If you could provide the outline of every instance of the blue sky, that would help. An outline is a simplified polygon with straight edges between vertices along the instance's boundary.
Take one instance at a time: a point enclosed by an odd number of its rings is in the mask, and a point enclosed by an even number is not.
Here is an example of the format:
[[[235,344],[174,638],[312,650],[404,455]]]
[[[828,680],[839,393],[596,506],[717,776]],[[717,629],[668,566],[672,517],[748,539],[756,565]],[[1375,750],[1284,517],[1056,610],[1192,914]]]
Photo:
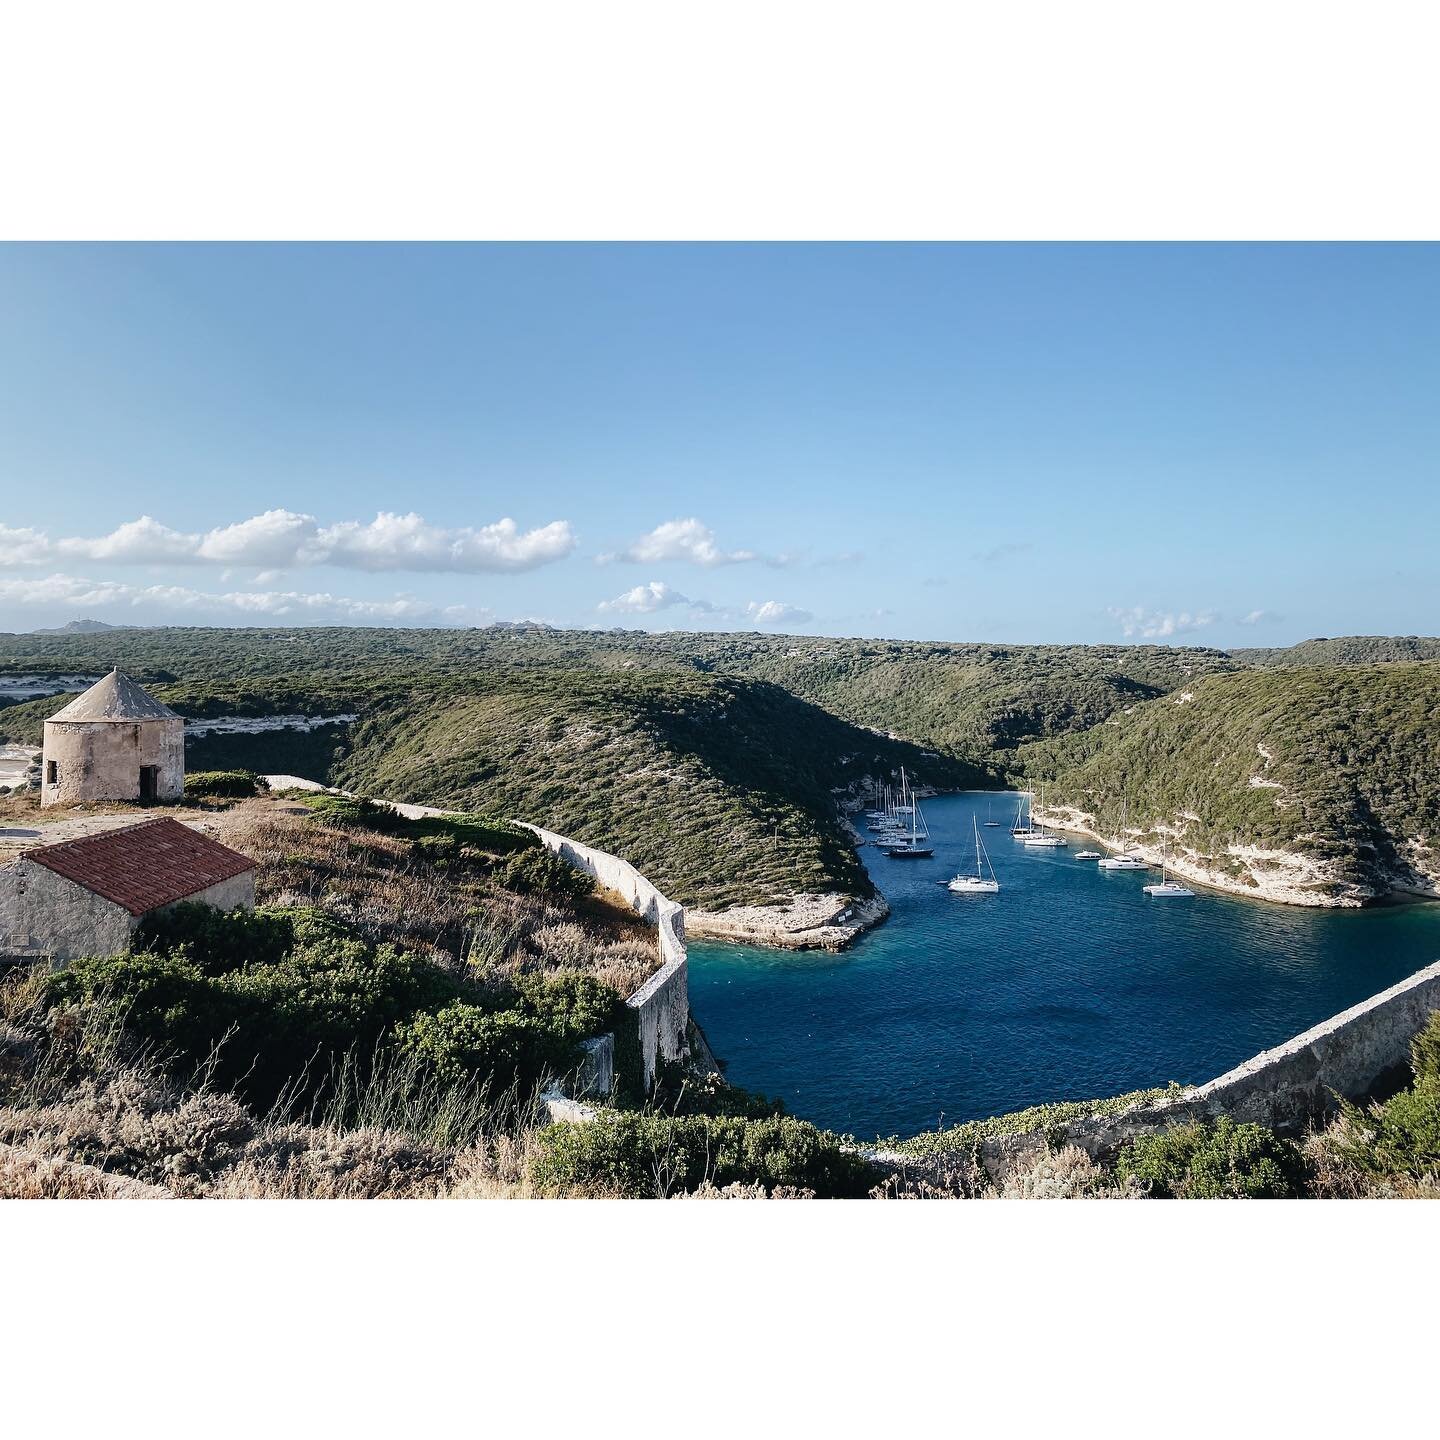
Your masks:
[[[1311,635],[1440,631],[1440,249],[1432,245],[6,246],[0,257],[0,629],[31,629],[86,615],[120,623],[472,623],[532,617],[563,625],[746,629],[1012,642],[1147,639],[1226,645],[1285,643]]]

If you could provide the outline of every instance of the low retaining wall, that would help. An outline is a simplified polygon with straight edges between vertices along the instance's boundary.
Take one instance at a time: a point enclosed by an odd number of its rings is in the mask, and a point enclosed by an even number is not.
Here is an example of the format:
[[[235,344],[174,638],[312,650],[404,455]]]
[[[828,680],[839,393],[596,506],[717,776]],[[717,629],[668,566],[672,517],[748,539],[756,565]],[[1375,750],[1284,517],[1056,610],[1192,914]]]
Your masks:
[[[987,1138],[978,1145],[978,1158],[992,1177],[1006,1170],[1019,1156],[1051,1148],[1056,1143],[1074,1144],[1098,1161],[1109,1158],[1127,1142],[1174,1126],[1224,1116],[1292,1133],[1336,1108],[1335,1095],[1355,1102],[1407,1072],[1411,1041],[1440,1007],[1440,966],[1440,961],[1203,1085],[1115,1115],[1087,1115],[1049,1132],[1039,1130]],[[873,1157],[886,1167],[923,1171],[944,1167],[944,1161],[921,1161],[882,1150]]]
[[[643,1070],[643,1084],[648,1089],[653,1083],[660,1060],[675,1061],[686,1057],[689,1015],[684,907],[666,897],[628,861],[534,825],[517,822],[536,835],[549,850],[622,896],[635,912],[656,925],[662,968],[625,1002],[635,1016]],[[587,1067],[583,1078],[592,1090],[606,1095],[613,1085],[614,1053],[612,1044],[608,1063],[591,1054],[599,1063]],[[609,1068],[608,1080],[600,1073]]]
[[[1224,1114],[1276,1128],[1292,1128],[1333,1106],[1332,1093],[1357,1100],[1408,1065],[1410,1042],[1440,1005],[1440,965],[1439,961],[1412,976],[1186,1094],[1185,1101],[1212,1115]]]

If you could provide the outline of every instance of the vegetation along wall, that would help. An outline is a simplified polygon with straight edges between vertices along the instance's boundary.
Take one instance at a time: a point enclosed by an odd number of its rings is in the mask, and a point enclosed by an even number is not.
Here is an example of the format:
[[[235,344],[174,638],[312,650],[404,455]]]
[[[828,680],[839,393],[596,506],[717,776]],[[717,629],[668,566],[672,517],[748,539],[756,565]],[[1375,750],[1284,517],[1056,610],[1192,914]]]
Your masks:
[[[619,1082],[624,1082],[626,1045],[638,1045],[642,1085],[647,1089],[653,1084],[660,1061],[680,1061],[688,1052],[688,986],[683,907],[667,897],[627,861],[533,825],[526,825],[548,849],[593,877],[600,884],[624,897],[634,911],[656,925],[663,967],[626,1001],[637,1033],[632,1036],[617,1036],[612,1055]],[[597,1081],[595,1089],[609,1089]]]

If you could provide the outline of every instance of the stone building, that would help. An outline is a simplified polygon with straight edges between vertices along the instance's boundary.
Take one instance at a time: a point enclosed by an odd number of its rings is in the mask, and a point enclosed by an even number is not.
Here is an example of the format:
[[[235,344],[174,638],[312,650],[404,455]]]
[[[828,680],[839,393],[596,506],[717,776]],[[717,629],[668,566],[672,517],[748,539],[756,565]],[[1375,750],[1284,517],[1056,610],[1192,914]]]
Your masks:
[[[181,902],[201,903],[223,910],[254,907],[254,861],[172,818],[162,818],[30,850],[0,869],[0,957],[47,957],[61,962],[85,955],[110,955],[129,950],[134,932],[145,916]]]
[[[41,806],[118,800],[127,801],[176,800],[184,790],[184,720],[116,669],[44,722],[41,786]]]

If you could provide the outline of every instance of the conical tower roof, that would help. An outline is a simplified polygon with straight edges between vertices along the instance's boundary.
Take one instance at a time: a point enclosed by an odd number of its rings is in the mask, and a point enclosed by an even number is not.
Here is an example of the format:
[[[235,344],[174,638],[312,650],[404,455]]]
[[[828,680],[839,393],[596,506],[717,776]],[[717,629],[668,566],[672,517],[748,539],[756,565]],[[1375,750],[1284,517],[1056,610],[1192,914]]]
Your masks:
[[[116,721],[131,722],[148,720],[180,718],[117,668],[49,718],[58,721]]]

